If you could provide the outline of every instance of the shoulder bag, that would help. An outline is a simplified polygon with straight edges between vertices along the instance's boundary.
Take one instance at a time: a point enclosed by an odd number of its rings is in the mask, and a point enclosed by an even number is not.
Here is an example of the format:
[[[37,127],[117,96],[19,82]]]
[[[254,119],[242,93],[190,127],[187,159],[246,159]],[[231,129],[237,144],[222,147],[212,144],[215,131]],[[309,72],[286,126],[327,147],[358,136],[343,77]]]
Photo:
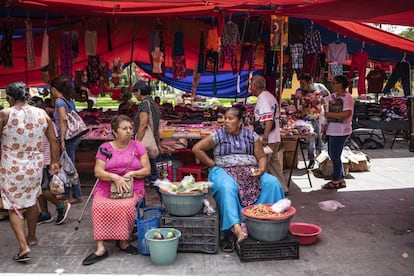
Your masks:
[[[258,134],[261,135],[263,135],[265,130],[265,122],[267,121],[254,121],[253,126],[254,131]],[[276,115],[276,108],[273,115],[273,121],[271,129],[271,131],[275,129],[276,125],[275,120],[277,119],[275,115]]]
[[[70,110],[67,114],[67,128],[65,134],[65,140],[70,140],[86,134],[89,130],[82,118],[79,115],[75,110],[73,110],[69,103],[66,99],[62,98],[61,98],[66,104],[69,108]]]
[[[133,197],[133,184],[134,180],[133,177],[124,177],[124,180],[128,187],[128,191],[124,191],[120,193],[118,191],[116,185],[113,181],[111,181],[110,188],[110,198],[113,199],[120,199],[129,198]],[[124,174],[131,165],[135,156],[135,146],[133,151],[131,159],[129,163],[125,169],[120,173],[120,175]]]
[[[157,143],[156,144],[155,137],[153,131],[153,121],[152,116],[151,107],[148,101],[147,101],[149,109],[149,122],[147,127],[145,131],[144,137],[143,137],[141,142],[143,143],[147,151],[149,158],[153,159],[157,157],[159,154],[159,149]]]

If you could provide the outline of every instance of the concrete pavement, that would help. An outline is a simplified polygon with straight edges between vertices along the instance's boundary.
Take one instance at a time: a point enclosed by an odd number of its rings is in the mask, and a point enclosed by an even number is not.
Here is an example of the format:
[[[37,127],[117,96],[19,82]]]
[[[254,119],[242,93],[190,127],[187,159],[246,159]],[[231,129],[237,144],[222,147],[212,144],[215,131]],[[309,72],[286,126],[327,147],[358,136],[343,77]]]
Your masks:
[[[317,244],[309,246],[300,246],[300,258],[296,260],[283,260],[248,262],[240,262],[236,253],[226,254],[219,251],[218,254],[178,253],[174,265],[162,267],[154,266],[148,256],[128,256],[115,247],[113,242],[106,243],[110,256],[103,261],[90,266],[83,266],[81,262],[94,248],[89,206],[78,231],[74,230],[84,203],[73,205],[66,224],[59,226],[52,223],[38,226],[37,231],[38,245],[32,248],[31,256],[32,260],[26,264],[17,263],[12,260],[12,256],[17,252],[17,243],[7,220],[0,222],[0,271],[2,275],[56,273],[56,269],[63,269],[63,275],[75,274],[162,275],[302,275],[310,276],[337,275],[414,275],[414,153],[408,151],[408,147],[403,141],[395,144],[392,151],[386,143],[387,149],[365,150],[372,158],[371,172],[351,173],[347,180],[347,188],[339,190],[323,190],[319,187],[327,181],[311,176],[313,187],[310,189],[305,170],[294,170],[289,197],[298,211],[291,222],[306,222],[318,224],[323,229]],[[317,204],[326,200],[336,200],[347,206],[332,212],[322,211]],[[94,179],[90,176],[84,189],[85,201]],[[303,167],[303,162],[299,161],[299,167]]]

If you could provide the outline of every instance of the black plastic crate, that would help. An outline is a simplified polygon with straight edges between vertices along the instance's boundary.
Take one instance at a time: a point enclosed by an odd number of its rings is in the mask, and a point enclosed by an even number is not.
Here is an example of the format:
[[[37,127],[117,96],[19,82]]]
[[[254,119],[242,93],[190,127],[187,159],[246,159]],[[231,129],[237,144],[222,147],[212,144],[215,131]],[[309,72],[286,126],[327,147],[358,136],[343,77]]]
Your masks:
[[[250,237],[242,243],[235,242],[235,249],[239,257],[240,261],[244,262],[255,261],[272,260],[295,259],[299,259],[299,243],[297,239],[292,235],[288,233],[287,237],[283,240],[271,242],[267,241],[259,241],[254,239]]]
[[[178,246],[178,252],[217,253],[219,245],[219,221],[217,214],[207,215],[202,213],[189,217],[183,217],[173,216],[164,211],[160,221],[160,227],[169,227],[178,229],[181,233],[181,237]]]

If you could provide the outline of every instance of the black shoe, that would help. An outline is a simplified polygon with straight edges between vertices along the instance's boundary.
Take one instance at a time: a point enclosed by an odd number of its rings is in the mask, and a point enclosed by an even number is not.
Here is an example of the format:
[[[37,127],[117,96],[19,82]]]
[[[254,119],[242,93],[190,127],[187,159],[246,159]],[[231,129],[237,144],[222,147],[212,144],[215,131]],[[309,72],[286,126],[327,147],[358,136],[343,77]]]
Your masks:
[[[69,203],[64,203],[64,208],[57,208],[57,215],[56,224],[59,225],[63,223],[66,219],[69,211],[71,208],[71,204]]]
[[[53,218],[49,212],[48,215],[49,216],[44,216],[41,214],[39,214],[37,222],[37,226],[38,225],[46,223],[49,223],[53,221]]]
[[[105,252],[101,255],[99,256],[94,253],[91,254],[83,260],[82,264],[85,265],[91,265],[108,257],[109,255],[108,251],[106,249]]]
[[[128,254],[129,255],[137,255],[139,252],[137,248],[131,245],[129,245],[124,249],[120,248],[120,250]]]
[[[308,166],[307,169],[313,169],[315,164],[315,160],[309,160]]]

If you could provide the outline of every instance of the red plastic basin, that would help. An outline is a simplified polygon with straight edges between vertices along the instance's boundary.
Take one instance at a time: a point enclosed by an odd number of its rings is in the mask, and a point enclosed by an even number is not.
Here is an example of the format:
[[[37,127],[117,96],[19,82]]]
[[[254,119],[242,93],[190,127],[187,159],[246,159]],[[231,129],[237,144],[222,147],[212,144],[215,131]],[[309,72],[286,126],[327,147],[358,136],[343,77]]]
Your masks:
[[[306,223],[301,223],[293,222],[291,223],[290,224],[290,231],[298,240],[300,245],[309,245],[313,244],[318,241],[318,236],[322,231],[321,227],[318,226],[318,225]]]

